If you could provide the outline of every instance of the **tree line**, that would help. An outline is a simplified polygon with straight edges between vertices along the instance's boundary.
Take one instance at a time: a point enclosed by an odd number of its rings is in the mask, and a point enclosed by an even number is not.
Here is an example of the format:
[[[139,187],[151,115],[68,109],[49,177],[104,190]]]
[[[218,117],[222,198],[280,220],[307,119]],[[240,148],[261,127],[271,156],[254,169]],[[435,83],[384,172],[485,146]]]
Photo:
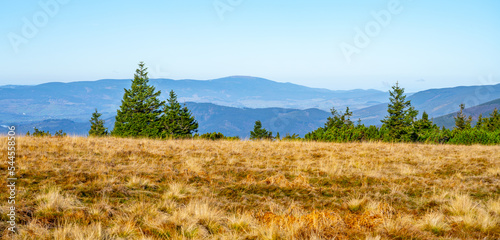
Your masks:
[[[464,114],[465,105],[461,104],[460,110],[455,117],[455,127],[451,130],[444,128],[440,128],[430,120],[428,115],[424,110],[420,119],[417,117],[419,113],[406,98],[403,87],[402,89],[397,82],[390,92],[390,100],[385,118],[381,121],[382,125],[379,127],[372,125],[366,127],[359,119],[356,125],[351,119],[352,113],[347,106],[345,112],[340,112],[333,108],[324,126],[306,134],[304,138],[300,138],[297,134],[286,134],[283,138],[277,133],[273,137],[273,133],[263,128],[261,121],[256,121],[253,129],[250,133],[250,139],[323,141],[332,142],[374,141],[397,142],[445,143],[458,144],[500,144],[500,114],[496,108],[488,117],[480,116],[476,124],[472,127],[472,118]],[[147,69],[142,61],[136,71],[130,90],[126,88],[120,107],[117,111],[114,128],[110,133],[104,126],[104,120],[100,119],[101,115],[96,109],[92,116],[89,136],[102,136],[109,135],[121,137],[177,138],[230,139],[240,139],[236,137],[227,137],[220,133],[206,133],[201,135],[197,134],[198,124],[194,117],[186,106],[182,106],[177,100],[177,96],[173,90],[170,91],[167,101],[159,101],[160,91],[156,91],[154,87],[149,85]]]
[[[444,143],[457,144],[500,144],[500,114],[497,108],[487,118],[480,115],[476,124],[472,127],[472,117],[464,114],[465,104],[460,104],[460,110],[455,117],[455,127],[451,130],[444,128],[440,128],[430,120],[428,114],[424,111],[418,120],[418,112],[411,104],[411,100],[406,100],[406,96],[403,89],[397,83],[390,92],[390,103],[388,104],[387,115],[381,122],[381,128],[373,125],[368,126],[362,125],[360,119],[356,125],[351,119],[352,113],[347,106],[345,112],[339,112],[334,108],[331,109],[331,115],[323,126],[311,132],[306,134],[302,140],[316,141],[339,142],[373,141],[394,142]],[[279,134],[275,137],[265,129],[261,129],[261,122],[256,122],[254,130],[250,136],[255,139],[279,139]]]

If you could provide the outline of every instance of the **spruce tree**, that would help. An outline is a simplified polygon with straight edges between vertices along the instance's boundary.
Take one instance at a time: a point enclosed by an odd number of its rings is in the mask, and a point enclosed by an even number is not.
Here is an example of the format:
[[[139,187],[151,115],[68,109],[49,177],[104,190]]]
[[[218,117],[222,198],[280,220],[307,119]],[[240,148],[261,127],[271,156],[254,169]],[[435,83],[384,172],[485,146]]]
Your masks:
[[[488,128],[488,124],[489,120],[488,118],[483,118],[481,113],[478,117],[478,120],[475,126],[474,125],[474,129],[479,130],[484,130]]]
[[[342,114],[338,112],[337,111],[333,106],[331,110],[331,116],[327,118],[324,129],[327,130],[331,128],[337,128],[339,129],[345,126],[350,127],[354,126],[354,124],[350,119],[351,115],[352,117],[352,112],[349,111],[349,107],[346,107],[346,111]]]
[[[470,129],[471,127],[472,118],[471,116],[467,117],[464,112],[465,106],[464,104],[460,104],[460,110],[454,118],[455,120],[455,129],[460,131],[463,130]]]
[[[424,111],[422,115],[422,118],[414,122],[414,128],[416,131],[417,132],[429,130],[435,127],[431,120],[429,120],[429,118],[428,114]]]
[[[254,140],[259,139],[272,139],[272,132],[267,131],[265,128],[262,128],[262,124],[260,120],[255,121],[254,130],[250,132],[250,139]]]
[[[90,135],[88,136],[103,136],[108,135],[108,130],[104,126],[105,121],[99,118],[103,115],[100,112],[99,114],[96,108],[95,111],[92,115],[90,122],[91,123],[91,127],[88,134]]]
[[[167,102],[163,110],[163,114],[161,122],[162,132],[162,137],[184,137],[191,136],[195,132],[197,132],[198,124],[194,117],[186,106],[182,107],[180,103],[177,100],[177,96],[173,90],[171,90]]]
[[[500,130],[500,114],[497,108],[495,108],[488,119],[487,129],[490,131],[496,131]]]
[[[424,135],[425,136],[429,131],[434,130],[439,130],[439,129],[429,118],[428,114],[424,111],[421,119],[415,121],[413,125],[413,131],[411,134],[411,140],[416,141],[420,141]]]
[[[164,104],[164,102],[159,100],[160,91],[155,91],[155,87],[148,85],[149,81],[147,69],[144,63],[140,62],[133,79],[132,84],[130,89],[126,89],[121,104],[120,109],[118,109],[114,128],[112,132],[113,135],[123,137],[158,137],[160,133],[160,122],[161,108]]]
[[[388,115],[381,121],[383,124],[383,128],[387,131],[387,135],[385,140],[394,141],[401,141],[410,140],[410,136],[412,129],[411,130],[414,120],[418,113],[411,105],[411,100],[406,100],[406,96],[404,93],[404,88],[400,88],[397,82],[396,85],[392,87],[393,91],[389,91],[390,95],[390,102],[388,106]]]

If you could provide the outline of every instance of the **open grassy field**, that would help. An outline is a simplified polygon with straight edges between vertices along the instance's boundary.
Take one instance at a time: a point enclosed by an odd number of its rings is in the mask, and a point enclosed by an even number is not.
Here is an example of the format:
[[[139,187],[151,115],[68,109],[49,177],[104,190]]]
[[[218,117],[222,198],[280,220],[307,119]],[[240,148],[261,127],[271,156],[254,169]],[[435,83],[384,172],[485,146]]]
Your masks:
[[[19,181],[18,204],[19,230],[16,235],[7,235],[7,190],[5,176],[0,180],[1,234],[3,239],[99,239],[500,239],[500,146],[468,146],[368,143],[335,144],[331,143],[300,142],[171,140],[64,137],[60,138],[19,137],[17,162]],[[0,158],[7,159],[6,147],[2,147]],[[6,164],[1,164],[1,172],[7,173]],[[1,139],[2,146],[7,146],[6,138]]]

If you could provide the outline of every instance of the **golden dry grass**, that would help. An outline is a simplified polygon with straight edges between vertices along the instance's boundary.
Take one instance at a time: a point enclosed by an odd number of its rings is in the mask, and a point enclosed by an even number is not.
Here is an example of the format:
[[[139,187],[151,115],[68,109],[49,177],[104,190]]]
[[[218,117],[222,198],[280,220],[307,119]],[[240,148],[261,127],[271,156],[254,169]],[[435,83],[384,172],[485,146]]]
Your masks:
[[[0,235],[5,239],[500,239],[500,146],[471,146],[365,143],[336,144],[332,143],[302,142],[171,140],[64,137],[60,138],[19,137],[17,161],[20,179],[18,183],[18,234],[10,235],[6,229],[7,194],[5,178],[0,181],[2,188],[0,199],[2,218]],[[0,159],[6,159],[7,153],[4,147],[0,153]],[[1,170],[6,173],[6,164],[1,164]],[[6,147],[6,138],[1,143]]]

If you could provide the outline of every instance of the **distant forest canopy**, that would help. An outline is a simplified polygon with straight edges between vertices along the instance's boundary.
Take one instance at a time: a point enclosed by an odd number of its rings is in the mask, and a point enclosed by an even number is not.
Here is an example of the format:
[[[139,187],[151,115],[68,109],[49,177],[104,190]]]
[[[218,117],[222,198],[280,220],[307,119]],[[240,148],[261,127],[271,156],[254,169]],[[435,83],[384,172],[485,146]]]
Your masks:
[[[331,109],[331,116],[327,118],[324,126],[306,134],[304,138],[300,138],[298,134],[288,133],[282,138],[278,131],[275,135],[265,129],[260,120],[255,122],[254,130],[250,132],[250,139],[323,141],[332,142],[376,141],[393,142],[446,143],[455,144],[500,144],[500,114],[496,108],[489,116],[479,116],[476,123],[473,127],[472,118],[464,113],[465,105],[461,103],[459,112],[454,116],[455,126],[452,130],[438,127],[429,117],[425,110],[418,119],[419,113],[406,98],[403,87],[402,89],[397,82],[389,92],[390,96],[386,115],[380,127],[372,125],[366,127],[359,119],[356,124],[351,120],[352,114],[348,106],[344,112],[340,112],[334,108]],[[126,89],[120,107],[117,111],[116,121],[113,130],[109,132],[104,126],[104,120],[100,119],[101,114],[97,110],[92,114],[89,136],[104,136],[111,135],[119,137],[141,137],[167,139],[180,138],[198,138],[215,140],[220,139],[239,139],[239,137],[229,137],[217,132],[201,134],[196,134],[198,127],[198,123],[187,107],[179,104],[175,91],[171,90],[167,102],[158,100],[162,91],[156,91],[154,87],[148,84],[149,80],[146,65],[142,61],[134,76],[130,89]],[[38,133],[34,136],[46,136]]]

